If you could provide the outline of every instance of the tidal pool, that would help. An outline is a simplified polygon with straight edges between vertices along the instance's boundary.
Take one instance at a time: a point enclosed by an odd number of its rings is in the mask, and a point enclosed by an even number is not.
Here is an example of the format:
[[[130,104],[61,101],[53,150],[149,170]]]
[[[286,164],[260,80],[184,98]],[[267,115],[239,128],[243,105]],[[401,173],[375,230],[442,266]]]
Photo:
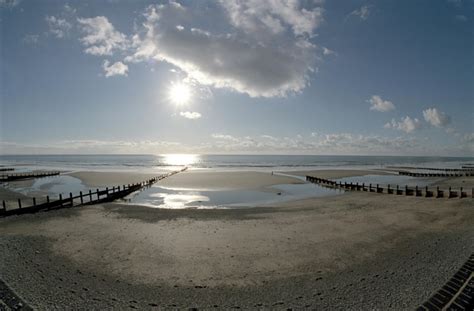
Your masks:
[[[179,209],[192,208],[201,209],[224,208],[235,208],[254,207],[258,205],[265,205],[282,202],[313,197],[317,197],[341,194],[342,190],[331,189],[308,183],[302,184],[282,184],[269,187],[261,190],[214,190],[210,189],[206,190],[187,189],[177,188],[169,188],[156,185],[137,193],[133,194],[126,198],[127,202],[131,204],[138,204],[158,208]]]

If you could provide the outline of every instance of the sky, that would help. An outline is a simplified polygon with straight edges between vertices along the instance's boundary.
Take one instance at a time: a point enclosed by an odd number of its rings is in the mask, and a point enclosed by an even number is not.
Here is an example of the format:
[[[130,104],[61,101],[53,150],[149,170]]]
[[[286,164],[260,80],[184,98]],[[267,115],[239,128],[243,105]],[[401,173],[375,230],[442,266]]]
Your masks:
[[[168,153],[400,155],[474,156],[474,0],[442,0],[344,1],[300,0],[144,1],[110,0],[106,1],[0,0],[0,154],[97,154],[120,153],[160,154]]]

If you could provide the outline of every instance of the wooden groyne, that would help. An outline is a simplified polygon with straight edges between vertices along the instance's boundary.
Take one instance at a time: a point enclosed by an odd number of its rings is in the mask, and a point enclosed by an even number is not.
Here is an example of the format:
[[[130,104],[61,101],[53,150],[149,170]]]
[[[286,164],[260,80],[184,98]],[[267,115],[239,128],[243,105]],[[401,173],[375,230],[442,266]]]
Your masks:
[[[52,176],[60,175],[60,171],[53,171],[51,172],[28,173],[22,173],[8,174],[4,174],[0,175],[0,182],[5,182],[24,179],[36,178]]]
[[[437,187],[435,189],[427,187],[417,187],[419,186],[412,187],[395,185],[395,188],[390,185],[386,187],[380,187],[379,184],[374,185],[362,183],[363,184],[355,183],[340,182],[308,175],[306,178],[307,181],[324,186],[334,188],[355,191],[362,191],[369,192],[390,194],[422,197],[449,198],[465,198],[469,197],[474,198],[474,188],[471,189],[470,196],[461,186],[460,190],[453,190],[450,186],[448,190],[442,190]]]
[[[183,171],[188,168],[183,169],[165,174],[137,183],[111,187],[112,188],[107,187],[101,190],[97,189],[95,191],[81,192],[74,196],[71,192],[66,198],[59,194],[59,199],[53,200],[48,196],[45,197],[45,202],[40,203],[34,196],[29,203],[24,200],[18,199],[16,206],[7,206],[7,204],[3,199],[0,211],[0,217],[30,213],[37,213],[35,212],[50,210],[102,203],[109,202],[122,198],[130,194],[143,188],[148,187],[157,182],[163,179]]]
[[[13,171],[16,169],[12,168],[6,168],[0,167],[0,172],[7,171]]]
[[[453,172],[457,172],[474,171],[474,167],[468,167],[462,166],[462,168],[442,168],[424,167],[404,166],[387,166],[387,168],[394,169],[413,170],[419,170],[436,171]]]
[[[458,270],[448,282],[423,304],[415,310],[419,311],[429,311],[456,310],[473,310],[474,304],[474,254],[472,254],[462,267]]]
[[[415,177],[465,177],[474,176],[474,170],[468,170],[463,172],[455,171],[458,173],[423,173],[419,172],[399,171],[398,174],[401,175]]]

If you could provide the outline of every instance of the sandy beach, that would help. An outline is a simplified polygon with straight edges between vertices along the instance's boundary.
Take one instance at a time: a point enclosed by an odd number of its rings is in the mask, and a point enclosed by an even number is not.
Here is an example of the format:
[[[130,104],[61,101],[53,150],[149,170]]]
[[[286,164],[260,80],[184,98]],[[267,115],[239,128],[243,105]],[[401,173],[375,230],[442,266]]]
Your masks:
[[[0,277],[34,309],[86,309],[219,308],[312,308],[365,310],[370,309],[413,309],[423,302],[444,284],[472,253],[474,212],[471,199],[443,200],[396,196],[361,193],[348,193],[341,195],[308,199],[252,208],[236,209],[198,210],[192,209],[178,210],[160,209],[116,203],[60,210],[0,219]],[[261,188],[280,183],[299,183],[298,179],[258,172],[186,172],[162,181],[164,186],[232,188]],[[356,172],[327,172],[325,176],[355,176]]]

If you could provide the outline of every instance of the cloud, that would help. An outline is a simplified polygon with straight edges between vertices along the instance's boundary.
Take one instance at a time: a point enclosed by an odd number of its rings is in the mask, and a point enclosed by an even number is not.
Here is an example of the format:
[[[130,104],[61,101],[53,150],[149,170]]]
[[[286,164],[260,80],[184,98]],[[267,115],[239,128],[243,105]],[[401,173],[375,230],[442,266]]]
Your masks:
[[[11,8],[15,7],[21,3],[21,0],[0,0],[0,8]]]
[[[227,12],[233,26],[242,29],[247,32],[258,32],[265,30],[271,33],[280,33],[285,31],[288,26],[295,35],[311,35],[316,27],[320,25],[323,20],[323,9],[318,7],[311,9],[300,8],[299,1],[289,1],[277,0],[271,1],[251,0],[247,1],[233,0],[220,0],[220,2]]]
[[[39,37],[41,36],[34,34],[28,34],[30,35],[25,35],[22,40],[25,43],[29,44],[33,44],[33,45],[38,43],[39,41]]]
[[[37,144],[21,144],[13,142],[0,141],[0,154],[11,154],[15,155],[20,154],[138,154],[148,154],[171,153],[180,148],[181,148],[181,143],[163,140],[121,141],[107,141],[91,139],[81,139],[77,140],[68,140]]]
[[[129,44],[126,35],[116,30],[106,17],[102,16],[98,16],[93,18],[78,18],[77,21],[81,26],[81,30],[86,35],[79,40],[86,46],[85,52],[94,55],[111,55],[116,50],[125,50]]]
[[[395,108],[394,104],[390,101],[386,100],[383,100],[380,96],[376,95],[373,95],[368,101],[371,105],[370,110],[373,110],[381,112],[387,112],[395,109]]]
[[[66,19],[60,18],[53,16],[46,16],[45,19],[48,25],[49,29],[49,30],[52,34],[58,38],[62,38],[66,36],[71,29],[72,28],[72,24],[66,21]]]
[[[455,17],[456,21],[464,22],[468,21],[468,18],[464,15],[456,15]]]
[[[317,46],[310,42],[309,38],[322,19],[322,9],[316,7],[312,9],[300,8],[297,0],[286,3],[279,1],[266,2],[256,1],[243,2],[237,1],[223,1],[214,7],[212,13],[215,26],[209,29],[202,29],[195,26],[208,22],[206,17],[198,10],[171,2],[165,5],[150,5],[144,15],[143,29],[132,37],[133,52],[124,61],[133,62],[149,60],[163,61],[176,66],[191,79],[202,85],[228,89],[255,97],[264,97],[285,96],[289,93],[299,92],[307,86],[309,73],[315,71],[314,64],[317,57]]]
[[[110,62],[106,59],[103,64],[103,68],[105,72],[105,77],[109,77],[117,75],[122,75],[127,76],[128,69],[128,65],[125,64],[121,62],[116,62],[110,66]]]
[[[334,55],[338,54],[336,52],[329,49],[325,47],[322,47],[323,51],[323,55]]]
[[[433,126],[438,127],[443,127],[449,124],[451,120],[449,116],[442,112],[437,110],[437,108],[429,108],[423,111],[423,116],[426,122],[427,122]]]
[[[371,8],[371,6],[369,5],[364,5],[361,7],[351,12],[350,15],[358,16],[361,20],[367,20],[370,14]]]
[[[238,139],[230,135],[224,134],[212,134],[211,137],[215,139],[224,140],[233,141],[237,141]]]
[[[185,118],[194,120],[197,119],[201,118],[202,115],[198,112],[192,112],[186,111],[184,112],[180,112],[180,116],[184,117]]]
[[[401,119],[401,121],[396,122],[394,118],[389,122],[384,125],[384,128],[390,128],[399,130],[403,131],[407,133],[411,133],[421,128],[422,127],[421,123],[417,118],[413,118],[413,119],[407,116],[406,117]]]

